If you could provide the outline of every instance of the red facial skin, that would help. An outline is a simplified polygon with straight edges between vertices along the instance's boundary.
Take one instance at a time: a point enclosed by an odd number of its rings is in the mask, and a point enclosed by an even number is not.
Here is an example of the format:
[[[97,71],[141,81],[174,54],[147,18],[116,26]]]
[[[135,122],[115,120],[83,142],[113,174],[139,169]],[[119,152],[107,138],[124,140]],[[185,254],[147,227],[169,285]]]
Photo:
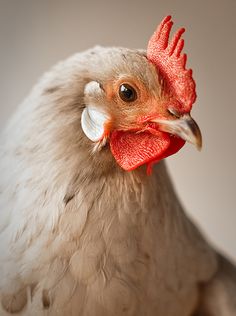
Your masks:
[[[177,31],[169,43],[169,37],[172,26],[171,16],[167,16],[162,21],[150,39],[148,44],[147,53],[148,60],[156,66],[161,76],[165,80],[167,91],[171,96],[173,101],[163,107],[165,109],[169,106],[173,107],[176,112],[182,114],[191,112],[192,104],[196,101],[195,82],[192,77],[192,69],[186,69],[186,64],[187,58],[186,54],[182,54],[182,50],[184,46],[184,42],[181,36],[185,30],[182,28]],[[111,150],[116,160],[121,167],[128,171],[133,170],[143,164],[147,164],[147,172],[151,173],[153,164],[179,151],[186,142],[178,137],[158,130],[158,126],[150,123],[150,115],[138,119],[137,125],[147,122],[141,130],[131,131],[118,130],[111,133],[110,144]]]

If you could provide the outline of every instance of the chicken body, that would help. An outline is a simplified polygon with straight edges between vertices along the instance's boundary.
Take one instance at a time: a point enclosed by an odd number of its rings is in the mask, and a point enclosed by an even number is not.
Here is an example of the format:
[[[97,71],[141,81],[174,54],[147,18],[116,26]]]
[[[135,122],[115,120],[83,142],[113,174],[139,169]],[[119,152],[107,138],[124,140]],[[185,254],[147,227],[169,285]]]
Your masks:
[[[121,75],[136,76],[151,89],[153,84],[152,77],[154,73],[153,66],[148,64],[144,52],[119,48],[96,48],[74,56],[58,65],[45,75],[15,114],[1,136],[0,185],[0,290],[1,301],[0,315],[44,315],[109,316],[113,315],[190,316],[196,311],[201,300],[200,289],[217,273],[219,258],[186,216],[175,194],[163,161],[155,165],[152,176],[147,176],[144,165],[131,172],[123,171],[114,160],[108,144],[101,148],[95,146],[84,134],[81,128],[80,118],[87,101],[84,90],[87,83],[97,79],[104,87],[114,78]],[[119,124],[119,108],[113,106],[111,112],[117,114],[115,124]],[[96,95],[88,99],[99,107],[100,98]]]

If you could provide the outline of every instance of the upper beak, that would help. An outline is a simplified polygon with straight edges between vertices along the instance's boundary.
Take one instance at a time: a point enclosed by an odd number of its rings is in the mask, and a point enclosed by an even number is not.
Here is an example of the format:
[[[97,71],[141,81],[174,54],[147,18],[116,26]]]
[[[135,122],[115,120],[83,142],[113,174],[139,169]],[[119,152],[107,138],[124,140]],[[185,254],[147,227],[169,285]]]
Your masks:
[[[186,114],[181,117],[173,120],[155,119],[151,121],[157,123],[160,130],[178,136],[184,140],[196,146],[199,151],[202,147],[202,137],[200,129],[195,121],[189,114]]]

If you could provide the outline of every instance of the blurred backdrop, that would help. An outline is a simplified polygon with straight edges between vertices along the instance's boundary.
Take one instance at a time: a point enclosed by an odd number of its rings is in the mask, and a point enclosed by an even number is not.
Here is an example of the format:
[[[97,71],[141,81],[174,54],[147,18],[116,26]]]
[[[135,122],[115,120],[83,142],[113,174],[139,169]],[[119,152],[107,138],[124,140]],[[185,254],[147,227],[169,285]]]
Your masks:
[[[200,226],[211,242],[236,261],[236,115],[236,40],[236,0],[182,0],[120,1],[104,0],[94,1],[64,0],[0,0],[0,94],[1,98],[0,109],[0,129],[26,95],[42,73],[58,61],[74,53],[98,44],[106,46],[123,46],[133,48],[145,48],[148,40],[159,22],[166,14],[172,14],[176,27],[185,26],[187,31],[184,37],[186,41],[185,51],[189,57],[188,66],[192,68],[197,85],[198,98],[192,113],[202,129],[204,144],[201,154],[188,144],[177,155],[167,159],[169,168],[178,193],[188,213]]]

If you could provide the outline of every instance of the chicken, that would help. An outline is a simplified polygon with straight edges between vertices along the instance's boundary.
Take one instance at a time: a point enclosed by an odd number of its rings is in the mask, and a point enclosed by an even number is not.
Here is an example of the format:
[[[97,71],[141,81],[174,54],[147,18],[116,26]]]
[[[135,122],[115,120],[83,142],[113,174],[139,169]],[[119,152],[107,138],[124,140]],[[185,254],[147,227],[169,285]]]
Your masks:
[[[190,115],[191,108],[196,98],[194,82],[191,71],[185,69],[186,56],[181,54],[184,41],[180,39],[183,29],[177,32],[169,45],[168,40],[172,23],[169,15],[162,22],[150,41],[147,51],[118,48],[107,48],[97,47],[76,55],[60,63],[44,76],[16,112],[1,135],[0,178],[0,315],[100,316],[125,315],[145,316],[236,315],[236,269],[215,251],[185,214],[177,197],[165,166],[164,158],[177,152],[188,141],[201,148],[201,134],[199,128]]]

